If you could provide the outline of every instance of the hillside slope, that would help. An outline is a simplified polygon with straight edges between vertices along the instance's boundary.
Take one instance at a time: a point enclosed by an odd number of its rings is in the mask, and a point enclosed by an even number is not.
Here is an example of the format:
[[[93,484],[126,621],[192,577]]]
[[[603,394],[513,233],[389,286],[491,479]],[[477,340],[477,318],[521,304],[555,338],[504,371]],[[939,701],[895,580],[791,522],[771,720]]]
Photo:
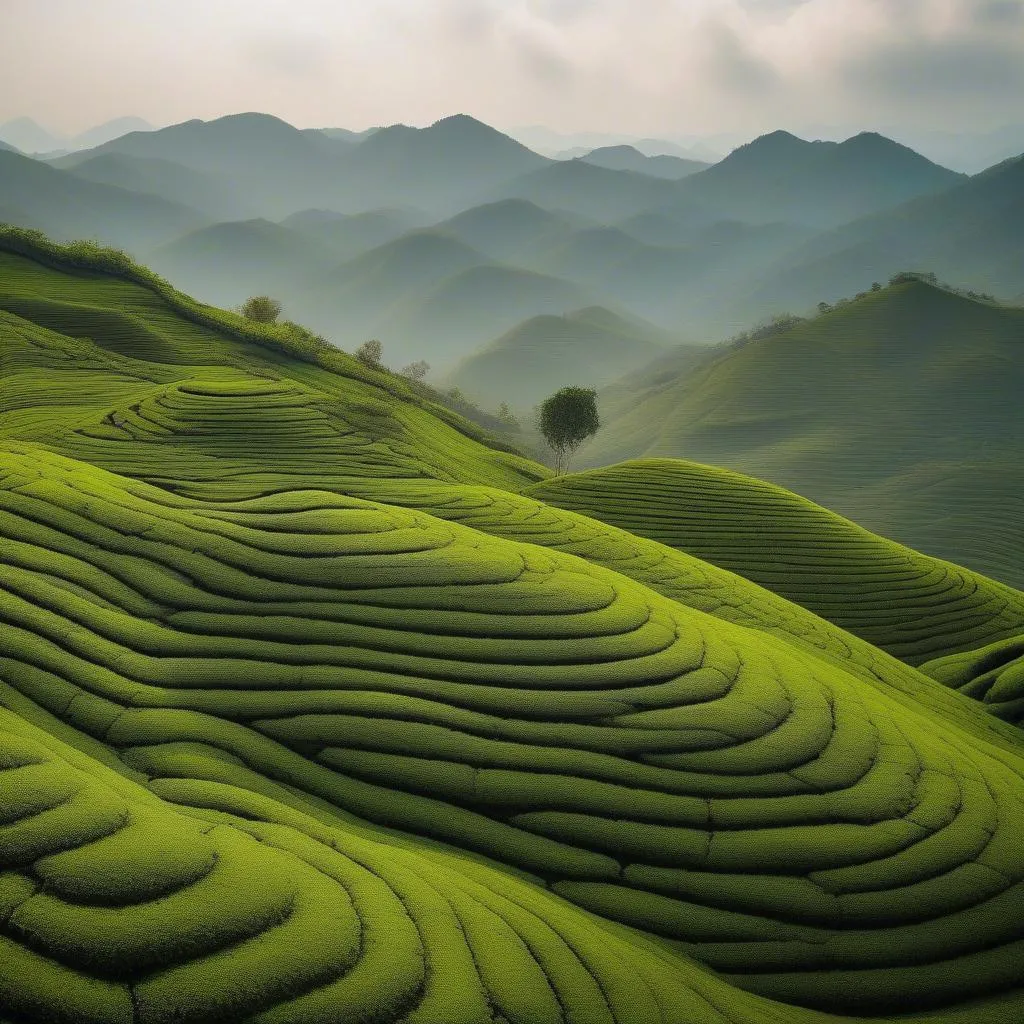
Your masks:
[[[25,241],[3,255],[4,453],[0,470],[0,530],[8,563],[0,588],[2,769],[8,823],[0,831],[4,900],[0,992],[26,1021],[441,1021],[836,1024],[832,1013],[954,1024],[1008,1020],[1023,1007],[1021,734],[960,695],[747,581],[684,554],[515,494],[546,472],[501,450],[397,380],[279,329],[254,329],[138,278],[112,277],[89,249],[61,252]],[[807,642],[757,619],[778,614],[798,620]],[[672,598],[638,578],[664,571]]]
[[[958,566],[929,557],[875,535],[850,522],[783,489],[728,471],[677,460],[641,460],[550,480],[530,488],[528,494],[550,504],[580,512],[680,550],[745,577],[806,608],[909,664],[918,665],[1003,642],[1024,639],[1024,594]]]
[[[909,281],[866,296],[825,315],[759,341],[723,348],[713,361],[637,395],[632,404],[617,398],[622,412],[608,421],[593,445],[582,454],[589,466],[642,456],[684,457],[746,472],[795,490],[883,534],[1017,585],[1024,582],[1020,494],[1024,484],[1018,454],[1024,447],[1024,418],[1020,417],[1018,397],[1024,384],[1024,310],[974,301],[919,281]]]

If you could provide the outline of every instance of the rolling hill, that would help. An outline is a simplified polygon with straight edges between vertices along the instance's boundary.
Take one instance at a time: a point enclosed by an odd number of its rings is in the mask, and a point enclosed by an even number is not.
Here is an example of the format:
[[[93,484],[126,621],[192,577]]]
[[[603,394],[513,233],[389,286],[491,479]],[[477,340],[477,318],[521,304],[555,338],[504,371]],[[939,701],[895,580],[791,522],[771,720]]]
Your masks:
[[[869,294],[820,317],[759,341],[723,348],[712,362],[633,397],[618,395],[619,409],[583,458],[589,466],[640,456],[683,456],[750,473],[798,491],[874,530],[930,553],[966,564],[1015,585],[1024,582],[1024,553],[1019,545],[1021,472],[1017,455],[1024,441],[1016,397],[1021,387],[1024,310],[976,301],[915,279]]]
[[[607,384],[632,368],[650,362],[669,342],[669,337],[652,325],[626,319],[602,307],[591,307],[559,316],[543,315],[528,319],[461,361],[448,378],[449,382],[489,408],[496,408],[503,400],[516,409],[528,410],[560,387],[570,385],[597,387]]]
[[[1021,734],[981,704],[749,580],[686,553],[518,493],[550,476],[404,383],[283,327],[260,327],[196,303],[119,257],[85,246],[62,249],[8,230],[0,234],[5,403],[0,413],[0,528],[7,564],[0,588],[0,764],[4,921],[0,942],[4,1011],[23,1021],[403,1021],[649,1024],[850,1024],[865,1015],[917,1024],[997,1024],[1024,1008]]]

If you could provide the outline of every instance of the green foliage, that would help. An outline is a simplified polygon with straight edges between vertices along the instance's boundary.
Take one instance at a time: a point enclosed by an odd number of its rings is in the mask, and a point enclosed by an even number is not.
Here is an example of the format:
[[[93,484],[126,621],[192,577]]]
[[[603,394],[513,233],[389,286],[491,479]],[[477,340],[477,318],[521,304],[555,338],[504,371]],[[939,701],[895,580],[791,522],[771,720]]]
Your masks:
[[[280,315],[283,307],[279,301],[267,295],[259,295],[248,298],[239,309],[240,314],[247,319],[260,323],[275,323]]]
[[[426,361],[418,360],[407,365],[400,370],[400,375],[414,381],[422,381],[430,371],[430,365]]]
[[[273,325],[279,348],[196,323],[144,287],[91,272],[58,273],[1,253],[5,408],[0,414],[0,538],[5,560],[0,602],[0,1012],[20,1021],[424,1022],[818,1024],[854,1013],[948,1024],[1021,1015],[1020,734],[961,695],[795,604],[688,553],[594,519],[627,505],[672,534],[687,495],[678,475],[696,472],[701,531],[732,556],[768,564],[771,550],[791,553],[769,582],[793,578],[816,600],[835,590],[862,617],[877,613],[879,591],[912,601],[927,624],[913,642],[930,651],[944,634],[968,646],[1009,626],[1012,592],[998,611],[978,577],[957,590],[922,557],[861,536],[850,523],[751,480],[742,490],[675,462],[575,496],[584,515],[516,493],[544,475],[537,466],[473,442],[394,381],[338,353],[337,370],[287,354],[295,327]],[[1000,646],[955,669],[969,675],[1012,666],[1017,648]],[[760,537],[790,513],[816,542],[801,550],[790,534]],[[552,503],[574,489],[581,476],[551,485]],[[824,561],[835,542],[850,559]]]
[[[359,346],[356,351],[355,356],[358,360],[368,366],[375,368],[380,368],[383,349],[382,343],[377,339],[370,339]]]
[[[597,433],[600,426],[596,403],[596,390],[565,386],[542,403],[540,411],[540,428],[548,445],[556,454],[556,472],[567,472],[571,456],[585,440]]]

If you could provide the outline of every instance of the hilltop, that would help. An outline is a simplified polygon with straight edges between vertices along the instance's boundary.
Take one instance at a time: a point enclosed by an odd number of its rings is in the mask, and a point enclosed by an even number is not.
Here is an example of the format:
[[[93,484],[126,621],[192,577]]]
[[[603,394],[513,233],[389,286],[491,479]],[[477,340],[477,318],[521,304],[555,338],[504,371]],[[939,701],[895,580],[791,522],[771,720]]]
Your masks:
[[[711,362],[637,395],[618,394],[618,410],[584,458],[591,465],[644,455],[684,456],[750,473],[794,489],[880,532],[932,553],[971,565],[1012,583],[1024,580],[1021,548],[1013,542],[1014,494],[1022,482],[1016,456],[1024,440],[1015,396],[1024,383],[1021,354],[1024,337],[1024,310],[967,298],[915,278],[877,291],[763,339],[721,349]],[[956,508],[957,526],[950,523],[950,504]]]

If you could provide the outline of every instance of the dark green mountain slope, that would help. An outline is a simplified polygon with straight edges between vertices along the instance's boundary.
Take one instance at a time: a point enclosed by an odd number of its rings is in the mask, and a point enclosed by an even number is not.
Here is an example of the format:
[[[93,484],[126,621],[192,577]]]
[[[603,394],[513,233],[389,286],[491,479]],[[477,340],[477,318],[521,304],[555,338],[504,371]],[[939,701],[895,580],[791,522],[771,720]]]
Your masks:
[[[0,937],[0,975],[7,1004],[22,1021],[357,1021],[673,1024],[837,1024],[807,1007],[928,1024],[1011,1021],[1022,1009],[1020,735],[972,701],[752,583],[672,549],[513,493],[546,474],[541,468],[482,444],[469,427],[394,379],[276,328],[255,329],[165,291],[101,273],[99,256],[35,248],[64,270],[5,254],[0,534],[7,563],[0,585],[0,724],[5,926]]]
[[[647,363],[659,353],[670,340],[666,334],[649,324],[627,319],[599,306],[559,316],[547,315],[530,318],[460,362],[449,378],[450,382],[491,409],[504,400],[515,408],[528,410],[561,386],[574,385],[600,387],[634,367]]]
[[[821,226],[836,225],[870,213],[894,207],[913,198],[942,191],[962,181],[964,176],[936,165],[919,154],[876,133],[863,133],[843,142],[808,142],[780,130],[740,147],[719,163],[679,183],[680,194],[714,209],[725,217],[759,223],[786,221]]]
[[[163,198],[109,185],[85,181],[67,172],[14,152],[0,151],[0,198],[5,209],[23,225],[35,227],[61,239],[89,237],[140,252],[203,224],[206,220],[198,211]]]
[[[1024,581],[1019,494],[1023,482],[1018,454],[1024,445],[1024,423],[1017,398],[1024,383],[1024,311],[970,300],[917,280],[882,290],[776,336],[723,350],[714,361],[654,389],[610,421],[584,457],[590,465],[643,455],[684,456],[748,472],[799,491],[877,531],[932,553],[979,569],[1013,584]],[[949,517],[959,517],[959,527],[950,530]]]

